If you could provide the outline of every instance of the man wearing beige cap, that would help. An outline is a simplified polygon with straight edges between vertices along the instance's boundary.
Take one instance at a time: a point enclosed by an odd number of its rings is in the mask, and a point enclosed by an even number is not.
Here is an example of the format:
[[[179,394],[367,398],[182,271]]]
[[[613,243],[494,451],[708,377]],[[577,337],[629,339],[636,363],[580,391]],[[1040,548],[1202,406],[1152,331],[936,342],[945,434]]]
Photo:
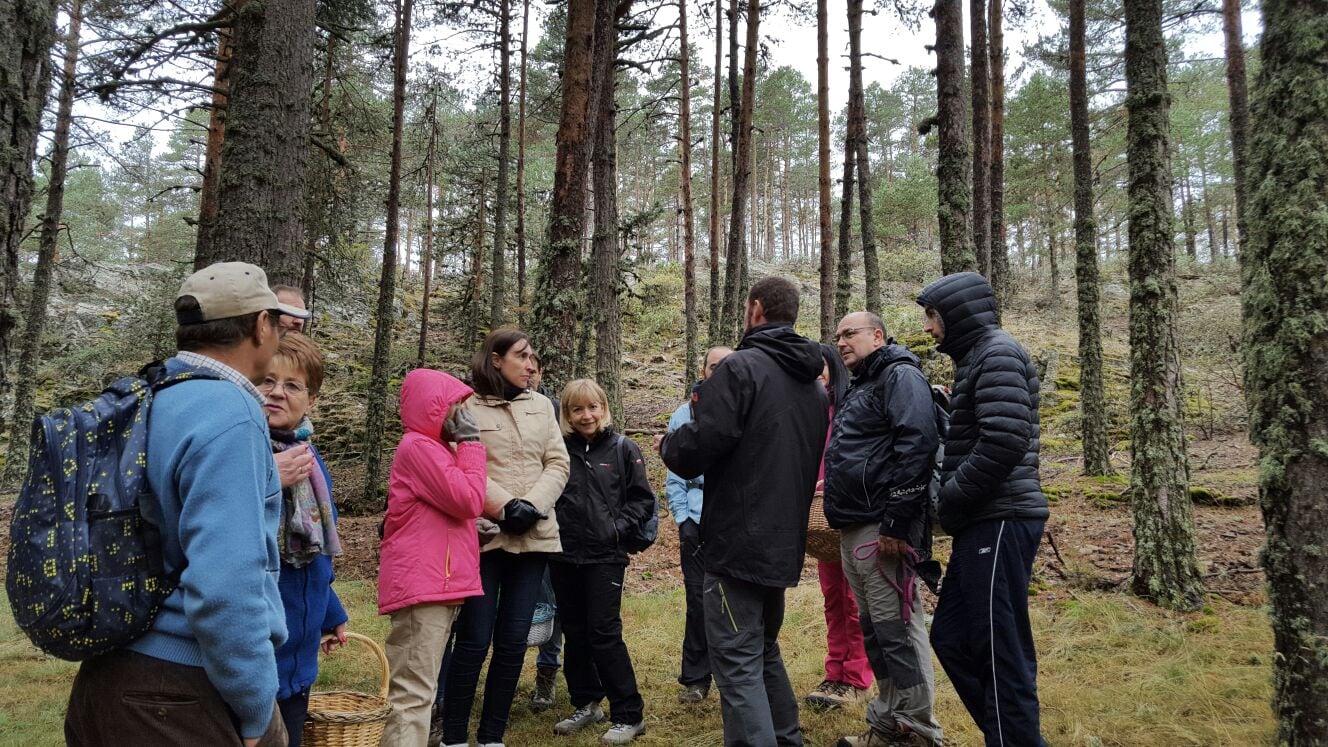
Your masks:
[[[307,316],[307,312],[279,303],[262,269],[244,262],[214,264],[187,277],[175,301],[177,354],[165,362],[166,375],[192,373],[195,377],[158,390],[148,414],[147,474],[152,493],[140,502],[144,516],[160,530],[164,570],[180,579],[145,635],[125,647],[83,662],[75,681],[64,726],[68,745],[145,744],[204,744],[285,745],[287,734],[275,705],[277,679],[274,649],[288,636],[277,581],[280,566],[276,535],[281,509],[281,489],[261,405],[264,399],[253,383],[264,378],[279,341],[278,320],[281,315]]]

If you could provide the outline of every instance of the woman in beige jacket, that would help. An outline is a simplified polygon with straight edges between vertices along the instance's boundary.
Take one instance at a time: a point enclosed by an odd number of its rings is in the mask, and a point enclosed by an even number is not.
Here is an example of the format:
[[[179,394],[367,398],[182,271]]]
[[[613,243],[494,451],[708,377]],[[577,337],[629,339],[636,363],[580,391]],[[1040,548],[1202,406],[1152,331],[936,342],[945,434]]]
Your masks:
[[[481,746],[501,744],[523,663],[528,633],[549,554],[561,551],[555,506],[569,475],[569,457],[549,398],[528,389],[536,365],[528,338],[520,330],[504,329],[490,333],[473,359],[472,372],[474,395],[467,403],[467,410],[479,424],[481,441],[487,449],[487,490],[484,518],[500,529],[481,549],[480,572],[484,595],[467,598],[455,626],[455,637],[444,688],[442,741],[444,745],[467,745],[469,718],[482,666],[492,642],[493,656],[488,670],[482,711],[475,738]]]

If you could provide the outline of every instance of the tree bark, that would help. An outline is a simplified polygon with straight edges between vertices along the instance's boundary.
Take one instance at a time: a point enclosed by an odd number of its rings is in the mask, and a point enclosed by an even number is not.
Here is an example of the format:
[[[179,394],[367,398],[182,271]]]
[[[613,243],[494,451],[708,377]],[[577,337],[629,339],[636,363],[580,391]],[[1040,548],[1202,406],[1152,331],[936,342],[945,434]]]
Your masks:
[[[835,288],[835,258],[832,248],[830,165],[830,124],[828,82],[828,23],[827,0],[817,0],[818,87],[817,92],[818,129],[818,239],[820,266],[820,337],[822,342],[830,344],[836,325],[834,298]]]
[[[195,255],[196,270],[218,261],[248,261],[263,267],[272,283],[297,285],[303,276],[303,194],[310,119],[309,107],[316,4],[311,0],[252,0],[235,10],[234,43],[218,191],[219,210],[208,249]]]
[[[837,320],[842,318],[849,313],[852,289],[852,264],[851,229],[854,182],[854,166],[856,158],[852,156],[851,135],[846,135],[845,154],[841,181],[842,189],[840,223],[838,230],[838,255],[837,282],[835,296],[835,316]],[[852,118],[852,110],[855,105],[851,98],[849,104],[849,117]]]
[[[743,297],[747,283],[747,263],[744,230],[751,188],[752,154],[752,126],[757,55],[759,44],[760,0],[748,0],[746,37],[740,100],[735,107],[735,140],[733,193],[728,242],[728,267],[726,271],[726,333],[735,343],[742,333]],[[731,34],[731,61],[736,54],[735,30]],[[731,94],[736,84],[730,81]]]
[[[429,111],[429,135],[426,150],[425,171],[426,193],[425,209],[426,214],[425,237],[421,260],[421,268],[423,279],[423,287],[417,361],[418,367],[424,367],[426,359],[429,311],[433,269],[434,222],[434,198],[437,127],[437,94],[436,89],[432,93]]]
[[[873,206],[865,100],[862,77],[861,46],[861,30],[862,0],[847,0],[850,47],[850,98],[857,102],[851,109],[849,125],[854,130],[852,156],[856,163],[860,232],[863,256],[865,306],[868,311],[879,315],[881,311],[880,276],[872,213]]]
[[[1079,337],[1081,436],[1085,475],[1105,476],[1113,472],[1109,457],[1100,315],[1100,294],[1097,249],[1097,225],[1094,217],[1092,160],[1086,67],[1086,33],[1085,0],[1069,0],[1070,85],[1070,109],[1074,187],[1077,304]]]
[[[687,387],[698,378],[697,361],[699,353],[695,266],[695,220],[691,185],[692,175],[692,151],[690,122],[691,112],[690,104],[692,83],[690,76],[690,53],[688,33],[687,0],[678,0],[679,24],[680,94],[679,123],[680,195],[683,222],[685,349],[685,363],[684,382]]]
[[[592,157],[594,216],[594,233],[592,241],[590,308],[595,320],[596,346],[595,378],[606,393],[613,420],[625,427],[621,391],[622,327],[619,295],[621,290],[620,249],[618,230],[616,147],[615,61],[617,52],[617,23],[619,14],[630,12],[631,0],[597,0],[593,57],[592,102],[595,130]]]
[[[517,258],[517,291],[518,323],[524,325],[528,305],[527,290],[526,232],[525,227],[526,197],[525,191],[527,78],[528,62],[528,36],[530,0],[523,0],[522,31],[520,51],[520,66],[518,90],[518,127],[516,173],[516,199],[515,238]]]
[[[375,328],[370,387],[367,398],[366,434],[363,449],[365,460],[365,478],[360,507],[366,510],[381,511],[385,505],[385,495],[380,489],[379,481],[384,434],[388,408],[388,369],[392,340],[400,210],[400,186],[405,95],[413,0],[399,0],[396,16],[393,64],[393,117],[385,234]]]
[[[723,294],[719,269],[721,237],[720,208],[720,154],[722,147],[720,124],[721,94],[721,76],[723,49],[723,23],[722,0],[715,0],[715,46],[713,72],[714,76],[712,96],[709,225],[709,309],[707,345],[711,346],[718,345],[721,338]]]
[[[558,389],[568,381],[575,368],[579,290],[581,279],[580,245],[584,224],[593,46],[595,31],[595,0],[569,0],[562,80],[563,96],[557,138],[553,191],[550,206],[549,240],[543,251],[537,274],[532,313],[533,322],[531,333],[545,368],[544,381],[553,389]]]
[[[32,399],[37,377],[37,364],[41,354],[41,340],[46,320],[46,309],[61,223],[69,147],[69,139],[83,16],[82,0],[70,0],[68,9],[69,23],[65,36],[61,82],[59,90],[55,128],[53,132],[46,206],[41,222],[38,257],[33,279],[17,372],[13,412],[3,483],[16,483],[26,471],[30,421],[34,409]]]
[[[197,221],[195,248],[195,256],[213,256],[213,234],[219,211],[219,184],[222,149],[225,137],[225,121],[233,51],[234,27],[224,27],[218,31],[218,36],[208,134],[205,146],[204,165],[200,189],[199,214]],[[233,15],[248,0],[234,0],[229,11]]]
[[[1223,22],[1229,102],[1229,122],[1231,137],[1234,186],[1237,220],[1237,257],[1248,239],[1247,211],[1248,189],[1246,175],[1248,167],[1249,111],[1245,52],[1242,37],[1240,0],[1223,0]]]
[[[1328,213],[1328,33],[1328,16],[1322,0],[1264,0],[1260,69],[1255,87],[1249,146],[1248,244],[1242,245],[1245,376],[1251,439],[1261,452],[1260,499],[1267,536],[1261,560],[1268,580],[1275,648],[1273,705],[1278,719],[1277,743],[1289,745],[1328,745],[1328,593],[1328,556],[1321,550],[1328,546],[1328,433],[1328,323],[1324,323],[1328,300],[1328,236],[1323,219]]]
[[[972,103],[971,107],[973,154],[972,166],[973,174],[972,180],[973,196],[971,221],[975,256],[979,271],[990,279],[990,181],[991,159],[991,118],[989,55],[987,36],[987,15],[986,0],[969,0],[970,12],[970,76]]]
[[[991,229],[989,237],[990,253],[990,279],[999,303],[1007,301],[1012,294],[1009,278],[1009,262],[1006,244],[1006,229],[1004,213],[1004,191],[1005,99],[1005,62],[1003,24],[1003,0],[989,0],[989,26],[991,101],[990,154],[990,199]]]
[[[506,323],[506,278],[507,208],[509,197],[509,180],[511,129],[511,113],[510,109],[511,89],[510,62],[511,55],[510,10],[510,0],[499,0],[499,142],[494,215],[494,237],[492,250],[490,328],[495,329]]]
[[[9,412],[11,337],[19,321],[16,314],[19,267],[19,249],[32,196],[32,167],[51,75],[50,52],[56,37],[57,3],[53,0],[34,0],[30,2],[0,2],[0,69],[4,70],[5,84],[0,87],[0,174],[0,274],[0,433],[5,432],[4,415]]]
[[[1125,0],[1127,105],[1128,115],[1127,154],[1128,159],[1131,395],[1131,500],[1133,509],[1135,545],[1132,585],[1134,592],[1170,609],[1193,610],[1202,604],[1202,585],[1196,562],[1188,474],[1179,347],[1177,339],[1178,295],[1175,274],[1171,180],[1168,143],[1169,109],[1161,0]]]
[[[944,274],[976,269],[974,246],[969,239],[969,214],[972,198],[968,142],[965,123],[962,0],[937,0],[933,13],[936,25],[937,39],[935,49],[937,59],[938,123],[939,151],[937,172],[938,188],[938,217],[942,270]]]

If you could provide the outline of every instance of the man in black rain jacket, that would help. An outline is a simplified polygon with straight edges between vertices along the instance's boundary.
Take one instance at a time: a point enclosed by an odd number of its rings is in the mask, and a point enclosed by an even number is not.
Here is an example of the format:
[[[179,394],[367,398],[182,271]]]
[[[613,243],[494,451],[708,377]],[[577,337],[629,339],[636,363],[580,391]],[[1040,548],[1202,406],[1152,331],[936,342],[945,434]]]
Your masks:
[[[938,350],[952,357],[956,370],[938,510],[941,526],[955,538],[932,628],[933,647],[967,710],[983,731],[988,745],[1042,746],[1036,685],[1036,658],[1027,609],[1027,591],[1032,565],[1049,511],[1039,481],[1039,380],[1026,351],[999,326],[994,292],[980,274],[968,272],[949,275],[927,286],[916,300],[926,311],[925,329],[939,343]]]
[[[796,702],[776,640],[784,617],[784,590],[797,584],[802,567],[809,511],[828,423],[828,400],[817,378],[824,364],[819,345],[797,334],[792,327],[798,311],[798,289],[784,278],[766,277],[753,284],[745,306],[746,334],[735,350],[694,393],[694,420],[663,438],[659,451],[669,469],[686,480],[704,474],[706,491],[701,524],[702,557],[706,573],[703,588],[706,632],[714,678],[720,692],[726,745],[802,745]]]
[[[931,541],[927,497],[939,440],[929,385],[916,356],[889,338],[880,317],[870,312],[854,312],[842,318],[835,334],[836,346],[853,375],[850,388],[835,411],[831,440],[825,456],[825,513],[828,524],[841,531],[842,567],[856,598],[866,652],[878,683],[878,695],[867,707],[868,732],[840,740],[839,747],[868,747],[898,744],[942,744],[943,734],[934,714],[934,677],[916,566],[930,554]]]

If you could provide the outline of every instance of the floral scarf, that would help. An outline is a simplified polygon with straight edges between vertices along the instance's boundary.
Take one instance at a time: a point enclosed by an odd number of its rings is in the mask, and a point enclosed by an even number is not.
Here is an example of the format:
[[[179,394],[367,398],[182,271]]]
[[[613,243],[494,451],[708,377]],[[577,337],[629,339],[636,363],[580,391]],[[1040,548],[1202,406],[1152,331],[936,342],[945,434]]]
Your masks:
[[[338,556],[343,553],[336,526],[329,486],[322,469],[316,464],[309,479],[283,489],[282,521],[278,533],[278,546],[282,561],[297,568],[307,565],[318,555]],[[307,442],[313,432],[312,424],[306,416],[293,431],[269,428],[273,452],[280,452]]]

